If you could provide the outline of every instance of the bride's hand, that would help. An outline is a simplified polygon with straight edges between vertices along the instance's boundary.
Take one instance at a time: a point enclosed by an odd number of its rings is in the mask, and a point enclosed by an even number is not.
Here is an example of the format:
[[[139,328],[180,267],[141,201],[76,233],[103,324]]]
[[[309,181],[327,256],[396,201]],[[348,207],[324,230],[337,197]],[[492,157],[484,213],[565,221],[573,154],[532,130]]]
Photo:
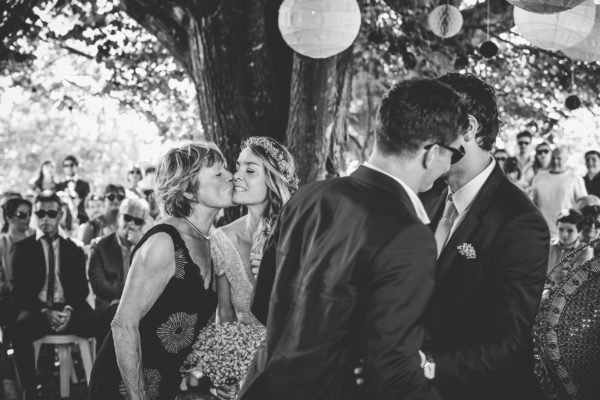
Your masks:
[[[226,386],[216,388],[212,387],[211,386],[210,393],[222,400],[234,400],[237,394],[238,390],[237,385],[228,385]]]
[[[203,376],[204,376],[202,372],[197,370],[194,370],[190,372],[182,379],[182,381],[180,385],[180,390],[185,391],[192,387],[197,387],[201,378],[202,380]]]

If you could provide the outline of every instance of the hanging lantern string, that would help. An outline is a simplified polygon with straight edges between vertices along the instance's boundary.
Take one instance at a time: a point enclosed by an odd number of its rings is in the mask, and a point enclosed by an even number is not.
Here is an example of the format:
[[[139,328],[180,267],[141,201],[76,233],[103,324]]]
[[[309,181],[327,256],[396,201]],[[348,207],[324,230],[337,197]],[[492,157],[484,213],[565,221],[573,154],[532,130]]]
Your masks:
[[[487,0],[487,40],[490,40],[490,1],[492,0]]]

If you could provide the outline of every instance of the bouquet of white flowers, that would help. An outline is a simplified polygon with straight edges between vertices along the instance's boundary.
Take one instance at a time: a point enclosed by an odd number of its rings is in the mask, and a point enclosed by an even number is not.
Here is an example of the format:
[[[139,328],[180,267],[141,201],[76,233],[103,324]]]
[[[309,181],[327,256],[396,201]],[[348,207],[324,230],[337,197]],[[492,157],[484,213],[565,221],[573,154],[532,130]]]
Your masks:
[[[200,332],[192,351],[184,363],[181,372],[184,376],[193,371],[200,371],[205,376],[209,378],[215,387],[223,387],[238,384],[245,376],[255,353],[265,336],[265,328],[261,326],[243,324],[237,321],[232,323],[210,324]]]

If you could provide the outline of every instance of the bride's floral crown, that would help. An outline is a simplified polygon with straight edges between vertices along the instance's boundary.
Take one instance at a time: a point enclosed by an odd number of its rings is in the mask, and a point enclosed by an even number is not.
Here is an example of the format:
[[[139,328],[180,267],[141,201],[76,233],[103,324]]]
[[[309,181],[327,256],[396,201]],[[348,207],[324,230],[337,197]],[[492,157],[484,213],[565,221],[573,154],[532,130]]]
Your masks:
[[[252,136],[243,142],[242,149],[249,146],[256,146],[261,148],[272,158],[276,161],[278,170],[280,171],[287,181],[291,193],[294,193],[298,188],[299,180],[296,174],[295,174],[293,165],[287,160],[287,155],[283,150],[277,149],[269,138],[261,136]]]

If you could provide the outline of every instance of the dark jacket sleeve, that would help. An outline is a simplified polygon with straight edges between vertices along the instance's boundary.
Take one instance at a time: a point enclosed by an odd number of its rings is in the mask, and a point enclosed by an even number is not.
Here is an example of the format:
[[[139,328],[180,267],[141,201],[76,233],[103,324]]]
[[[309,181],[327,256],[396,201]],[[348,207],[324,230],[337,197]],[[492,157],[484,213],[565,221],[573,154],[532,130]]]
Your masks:
[[[90,255],[88,272],[91,286],[95,295],[109,302],[113,300],[121,297],[124,285],[122,281],[108,281],[106,274],[106,268],[109,267],[104,265],[104,258],[102,254],[103,249],[96,245],[92,245]]]
[[[32,267],[34,251],[30,240],[25,240],[15,244],[14,248],[13,269],[13,280],[14,284],[13,291],[13,301],[15,312],[24,311],[38,311],[45,307],[45,304],[39,300],[38,295],[35,290],[36,284],[35,279],[39,278],[32,274],[33,269]]]
[[[489,313],[489,318],[480,322],[487,325],[487,334],[478,341],[472,341],[456,346],[435,348],[430,349],[436,364],[436,379],[469,381],[493,373],[506,367],[530,340],[530,333],[541,298],[549,254],[549,232],[545,221],[536,213],[531,212],[516,218],[500,231],[494,240],[489,259],[490,263],[489,267],[493,274],[490,285],[490,295],[494,301]]]
[[[71,252],[69,269],[68,284],[68,289],[64,287],[66,300],[68,305],[72,306],[75,310],[89,307],[86,301],[89,291],[88,283],[85,270],[86,264],[85,254],[82,249],[70,241],[69,251]]]
[[[276,253],[278,241],[277,238],[279,230],[279,221],[275,227],[265,246],[254,290],[253,299],[251,310],[255,317],[264,325],[266,326],[268,314],[270,298],[276,274]]]
[[[378,399],[440,399],[441,397],[425,377],[420,365],[420,357],[418,353],[424,339],[423,315],[433,289],[436,258],[436,244],[431,230],[422,224],[416,224],[407,228],[380,249],[367,267],[367,274],[365,275],[366,293],[362,303],[364,319],[361,324],[364,328],[365,377],[370,394],[369,398]]]

